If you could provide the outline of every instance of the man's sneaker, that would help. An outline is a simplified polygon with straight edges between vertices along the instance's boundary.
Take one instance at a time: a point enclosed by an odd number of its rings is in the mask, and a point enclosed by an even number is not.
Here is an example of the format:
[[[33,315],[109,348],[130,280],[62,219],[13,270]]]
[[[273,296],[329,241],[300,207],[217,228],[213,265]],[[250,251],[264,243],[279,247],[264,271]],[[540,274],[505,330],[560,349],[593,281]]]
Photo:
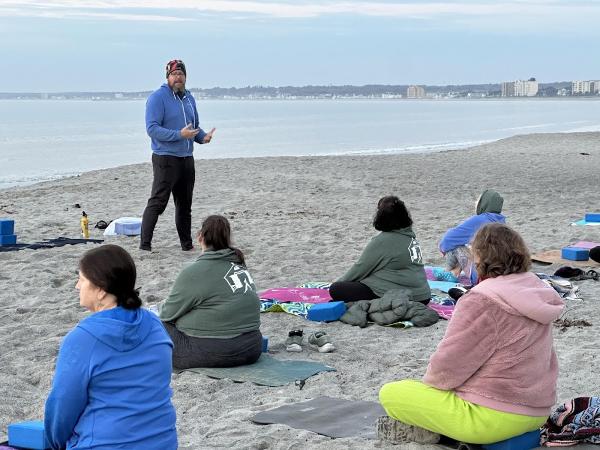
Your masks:
[[[287,352],[302,352],[303,330],[293,330],[288,333],[288,337],[285,342]]]
[[[413,442],[423,444],[433,444],[438,443],[440,439],[440,435],[425,429],[404,423],[396,420],[388,416],[380,416],[377,421],[377,435],[378,439],[396,444]]]
[[[151,245],[149,244],[144,244],[140,243],[139,249],[142,250],[147,251],[151,251]]]
[[[320,332],[313,333],[309,336],[308,341],[310,345],[317,348],[320,353],[327,353],[332,352],[336,349],[326,332],[318,331]]]

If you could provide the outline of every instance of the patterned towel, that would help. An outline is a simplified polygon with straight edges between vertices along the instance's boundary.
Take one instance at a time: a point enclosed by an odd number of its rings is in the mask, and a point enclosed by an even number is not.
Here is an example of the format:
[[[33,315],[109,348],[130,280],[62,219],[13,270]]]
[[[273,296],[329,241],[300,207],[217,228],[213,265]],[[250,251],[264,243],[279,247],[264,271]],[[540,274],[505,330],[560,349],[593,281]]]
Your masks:
[[[277,300],[265,300],[261,299],[260,306],[260,312],[283,312],[299,316],[307,319],[308,312],[314,304],[310,303],[292,302],[281,302]]]
[[[297,287],[302,288],[310,288],[325,289],[329,289],[332,283],[328,282],[325,282],[313,281],[311,282],[307,282],[302,284]]]
[[[541,444],[549,447],[554,446],[558,447],[575,445],[584,442],[600,444],[600,397],[578,397],[560,406],[552,412],[546,424],[542,427],[541,440]]]

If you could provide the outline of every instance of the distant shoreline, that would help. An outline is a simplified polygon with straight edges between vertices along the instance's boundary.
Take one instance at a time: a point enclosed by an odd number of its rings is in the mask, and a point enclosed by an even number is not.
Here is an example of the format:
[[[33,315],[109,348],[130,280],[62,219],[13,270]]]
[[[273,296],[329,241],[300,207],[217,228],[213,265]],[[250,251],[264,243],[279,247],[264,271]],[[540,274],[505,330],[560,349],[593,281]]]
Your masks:
[[[412,150],[402,149],[395,151],[357,151],[342,153],[313,154],[299,155],[253,156],[217,157],[219,158],[201,157],[195,156],[195,161],[224,161],[235,162],[239,160],[278,159],[290,158],[294,159],[313,158],[345,158],[407,156],[469,151],[517,139],[536,139],[537,135],[549,139],[565,135],[596,135],[600,140],[600,131],[585,132],[542,133],[518,134],[509,137],[461,145],[458,143],[445,145],[417,146]],[[45,183],[59,182],[66,179],[79,177],[92,172],[117,170],[128,167],[150,165],[149,157],[148,161],[100,168],[78,172],[70,172],[63,174],[58,174],[39,179],[6,185],[0,179],[0,192],[18,189],[22,187],[29,187]]]

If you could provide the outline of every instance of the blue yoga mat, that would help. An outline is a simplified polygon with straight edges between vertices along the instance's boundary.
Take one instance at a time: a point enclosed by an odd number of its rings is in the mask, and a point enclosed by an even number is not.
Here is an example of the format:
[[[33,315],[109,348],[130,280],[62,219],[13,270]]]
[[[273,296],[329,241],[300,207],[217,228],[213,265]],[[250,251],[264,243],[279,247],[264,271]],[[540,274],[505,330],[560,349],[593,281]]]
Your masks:
[[[298,381],[303,381],[321,372],[335,371],[336,369],[314,361],[286,360],[278,360],[270,356],[263,354],[256,363],[249,365],[227,368],[197,368],[187,369],[187,371],[203,374],[213,378],[222,379],[226,378],[238,382],[252,382],[259,385],[269,386],[274,387],[281,386]]]
[[[431,289],[436,289],[447,293],[449,289],[458,286],[458,283],[449,282],[443,281],[438,281],[428,280],[428,283]]]

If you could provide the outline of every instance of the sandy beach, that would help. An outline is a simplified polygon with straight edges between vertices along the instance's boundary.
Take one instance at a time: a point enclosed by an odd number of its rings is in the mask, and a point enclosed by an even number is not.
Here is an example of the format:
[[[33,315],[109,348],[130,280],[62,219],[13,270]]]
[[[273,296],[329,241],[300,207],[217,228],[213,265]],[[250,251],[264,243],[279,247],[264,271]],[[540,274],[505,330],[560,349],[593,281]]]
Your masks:
[[[371,156],[294,157],[197,160],[193,213],[194,230],[208,214],[223,214],[231,220],[235,244],[242,249],[258,288],[293,286],[306,281],[333,281],[347,270],[376,231],[370,225],[378,198],[393,193],[405,201],[415,222],[414,228],[428,264],[443,263],[436,244],[446,229],[472,214],[480,191],[493,187],[504,196],[504,211],[511,226],[521,233],[532,251],[555,249],[578,240],[600,241],[600,227],[573,227],[570,223],[600,209],[600,133],[522,135],[470,149],[426,154]],[[334,439],[280,425],[258,426],[248,420],[255,412],[324,395],[340,398],[377,401],[379,388],[387,381],[423,377],[429,357],[447,329],[445,320],[427,328],[395,329],[376,326],[361,329],[337,322],[324,325],[281,313],[263,313],[261,330],[270,340],[270,354],[276,358],[318,360],[338,370],[309,378],[302,390],[291,384],[278,389],[214,379],[191,373],[172,374],[180,449],[309,449],[439,448],[414,444],[387,446],[378,440]],[[79,305],[75,286],[78,259],[92,244],[0,253],[0,397],[0,441],[5,440],[7,424],[17,421],[42,418],[61,338],[87,314]],[[93,223],[125,216],[142,216],[153,176],[150,163],[85,173],[80,176],[24,187],[0,190],[0,217],[13,218],[20,243],[60,237],[80,237],[79,220],[83,208]],[[554,331],[559,362],[558,403],[577,396],[600,395],[600,362],[596,356],[600,341],[600,281],[579,281],[581,300],[567,301],[566,318],[588,320],[593,326]],[[166,298],[177,273],[200,252],[181,252],[175,229],[172,201],[156,227],[152,253],[138,251],[138,238],[117,237],[105,239],[126,248],[136,260],[141,297],[150,305]],[[283,345],[288,329],[327,330],[339,350],[323,355],[306,347],[301,354],[288,354]],[[558,266],[534,266],[535,271],[553,273]],[[92,238],[103,238],[100,230],[91,230]]]

